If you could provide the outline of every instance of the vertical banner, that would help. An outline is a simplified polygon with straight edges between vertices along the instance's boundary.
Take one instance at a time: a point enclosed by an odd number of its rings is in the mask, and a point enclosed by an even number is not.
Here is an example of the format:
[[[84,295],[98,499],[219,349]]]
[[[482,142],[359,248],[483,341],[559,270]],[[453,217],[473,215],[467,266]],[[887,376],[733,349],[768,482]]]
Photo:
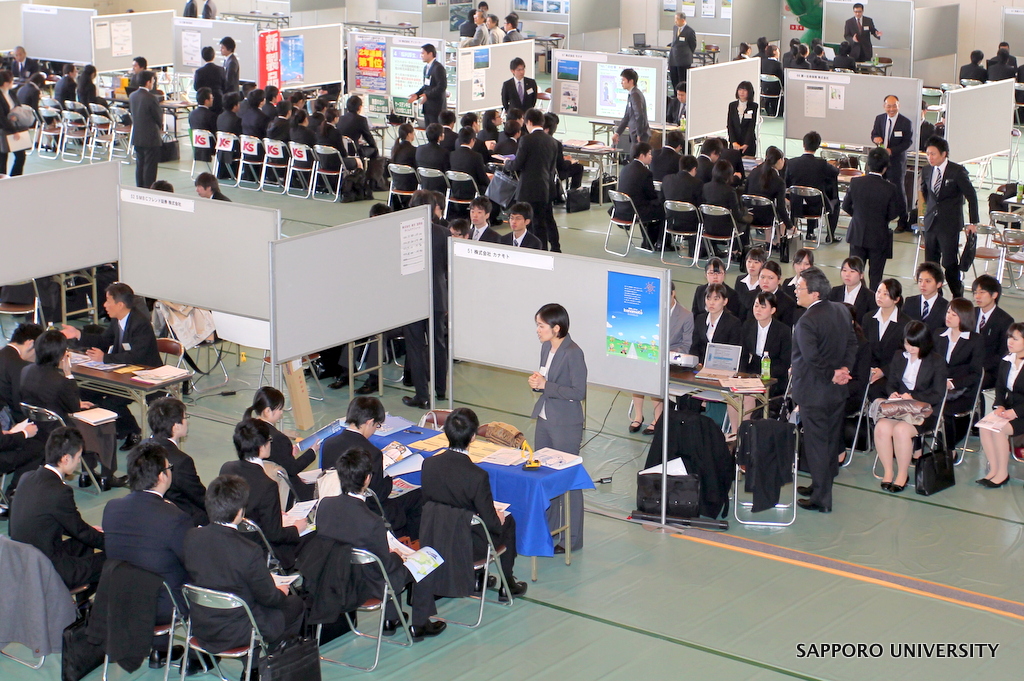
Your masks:
[[[257,87],[265,89],[269,84],[280,88],[281,80],[281,53],[280,34],[278,30],[260,32],[258,36],[258,58],[259,66]]]

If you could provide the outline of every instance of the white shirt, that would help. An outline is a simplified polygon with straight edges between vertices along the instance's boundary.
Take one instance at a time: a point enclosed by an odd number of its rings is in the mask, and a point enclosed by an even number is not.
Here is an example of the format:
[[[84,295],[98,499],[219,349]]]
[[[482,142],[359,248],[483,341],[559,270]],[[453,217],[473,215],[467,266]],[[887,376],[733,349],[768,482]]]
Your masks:
[[[863,285],[864,284],[860,283],[851,291],[844,288],[845,293],[844,296],[844,302],[850,305],[854,305],[857,297]]]
[[[247,462],[259,465],[262,468],[264,468],[264,460],[260,458],[256,457],[246,458]]]
[[[939,296],[937,291],[931,298],[926,298],[922,297],[921,307],[922,317],[924,316],[924,310],[926,301],[928,305],[928,309],[929,315],[934,308],[935,302]]]
[[[1014,354],[1010,353],[1002,358],[1010,363],[1010,369],[1008,374],[1006,388],[1011,391],[1014,389],[1014,385],[1019,373],[1024,365],[1024,360],[1018,362]]]
[[[50,470],[56,474],[60,479],[63,483],[64,477],[63,473],[54,466],[48,464],[43,467]]]
[[[904,356],[908,360],[907,365],[902,377],[903,382],[907,389],[911,391],[915,389],[918,375],[922,362],[921,358],[912,358],[908,352],[904,352]]]
[[[752,275],[748,273],[744,278],[739,280],[746,285],[749,291],[753,291],[759,287],[759,283],[757,279],[752,279]]]
[[[758,322],[757,327],[757,337],[755,349],[758,357],[763,357],[767,337],[771,324],[770,320],[768,325],[762,326]]]
[[[970,332],[960,332],[958,339],[952,339],[952,329],[947,328],[945,332],[939,335],[948,339],[949,339],[949,343],[945,358],[947,363],[948,364],[955,347],[959,340],[966,340],[971,336]]]
[[[553,359],[553,357],[556,351],[552,348],[548,354],[546,363],[540,368],[539,373],[546,379],[547,379]],[[542,409],[538,417],[546,420],[546,404],[542,405]]]
[[[898,315],[898,308],[893,308],[892,312],[888,320],[884,320],[881,307],[880,307],[872,317],[877,320],[879,324],[879,338],[881,339],[884,335],[889,325],[897,321]]]
[[[718,324],[724,312],[718,315],[714,320],[709,313],[707,319],[706,338],[709,342],[713,341],[714,334]]]
[[[478,226],[474,224],[473,226],[472,240],[476,241],[480,241],[481,237],[484,232],[488,227],[488,225]]]
[[[216,522],[215,524],[221,525],[227,527],[237,530],[238,528],[237,524],[232,523]]]

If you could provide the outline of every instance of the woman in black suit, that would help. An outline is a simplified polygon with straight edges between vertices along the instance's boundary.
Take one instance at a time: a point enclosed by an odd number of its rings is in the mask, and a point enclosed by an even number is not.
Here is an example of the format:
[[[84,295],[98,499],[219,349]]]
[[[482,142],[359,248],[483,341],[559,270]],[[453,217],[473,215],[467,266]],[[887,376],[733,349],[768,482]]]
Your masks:
[[[832,65],[833,69],[844,69],[852,71],[856,71],[856,62],[851,56],[852,49],[849,43],[845,41],[840,44],[835,58]]]
[[[67,340],[61,332],[54,330],[45,331],[34,343],[35,353],[35,363],[22,368],[20,393],[21,399],[25,403],[53,411],[63,419],[66,425],[73,426],[77,423],[72,418],[70,414],[93,407],[92,403],[81,400],[78,386],[74,378],[65,377],[70,373],[70,359],[67,353]],[[41,435],[44,442],[54,426],[47,427],[43,424]]]
[[[933,406],[933,413],[918,427],[901,420],[882,418],[876,422],[874,431],[876,450],[884,471],[881,489],[899,494],[905,488],[909,475],[909,468],[913,454],[913,438],[919,434],[935,427],[939,408],[945,394],[947,371],[943,357],[934,351],[931,332],[923,322],[913,320],[906,325],[903,336],[904,352],[897,352],[891,363],[887,383],[888,398],[923,401]],[[893,464],[894,455],[897,463],[897,470],[894,477]]]
[[[502,124],[501,114],[499,110],[492,109],[484,112],[482,119],[482,125],[481,129],[477,134],[477,139],[485,143],[490,141],[491,142],[497,143]]]
[[[415,155],[416,151],[415,138],[416,134],[415,129],[411,124],[405,123],[398,127],[398,136],[391,152],[391,162],[397,164],[415,167]]]
[[[106,101],[97,95],[97,89],[95,83],[97,71],[94,65],[88,63],[79,74],[76,92],[77,100],[88,108],[90,104],[94,103],[106,106]]]
[[[821,45],[815,45],[808,61],[812,70],[829,71],[829,66],[828,61],[823,48]]]
[[[898,280],[890,278],[881,281],[875,295],[875,301],[878,307],[875,314],[864,319],[863,329],[871,349],[871,364],[869,400],[886,397],[886,380],[893,357],[902,346],[904,327],[909,320],[902,312],[902,286]]]
[[[325,146],[329,146],[338,150],[342,156],[346,169],[351,170],[362,167],[362,159],[350,155],[341,133],[335,126],[341,114],[332,106],[326,109],[323,115],[324,119],[317,132],[316,143]]]
[[[346,112],[337,123],[337,128],[342,135],[351,139],[357,146],[358,152],[361,157],[371,159],[376,158],[379,154],[378,148],[367,119],[362,115],[363,107],[363,99],[357,95],[351,95],[346,102]]]
[[[740,371],[761,375],[761,362],[766,353],[771,363],[770,374],[778,382],[769,390],[772,397],[784,394],[791,361],[791,348],[792,332],[791,327],[774,318],[777,308],[777,298],[774,294],[761,291],[756,295],[752,307],[752,315],[744,322],[742,332],[743,359]]]
[[[315,134],[309,127],[310,122],[309,117],[304,110],[299,109],[294,111],[290,125],[289,137],[290,141],[306,145],[311,148],[317,143]]]
[[[0,135],[5,138],[0,140],[0,174],[6,174],[8,170],[7,162],[9,153],[6,136],[11,135],[17,135],[16,141],[23,141],[23,136],[31,133],[19,129],[9,117],[10,113],[15,108],[16,103],[11,95],[11,90],[13,83],[13,74],[7,69],[0,71]],[[26,158],[26,150],[14,151],[14,163],[10,170],[10,176],[22,175]]]
[[[306,469],[316,458],[316,454],[311,448],[301,453],[289,436],[277,429],[277,425],[283,416],[285,403],[284,395],[274,387],[265,386],[257,390],[252,405],[243,413],[243,419],[258,419],[269,425],[271,438],[270,443],[269,460],[283,468],[288,475],[290,485],[299,501],[313,499],[314,486],[304,482],[298,477],[298,473]]]
[[[973,304],[963,298],[954,298],[948,305],[945,317],[945,330],[934,330],[935,351],[944,357],[948,367],[946,418],[947,433],[950,437],[950,445],[954,446],[967,434],[967,417],[963,418],[959,430],[953,415],[970,411],[976,397],[984,366],[984,346],[980,335],[975,332],[975,313]]]
[[[785,234],[794,227],[787,208],[785,181],[781,174],[785,166],[786,159],[781,150],[774,146],[770,146],[766,151],[764,161],[752,170],[747,179],[746,194],[764,197],[773,201],[775,205],[775,212],[784,225],[786,231],[780,233]],[[773,217],[767,207],[761,208],[754,206],[751,210],[754,219],[753,224],[760,225],[772,224]],[[782,240],[781,235],[776,233],[776,240]]]
[[[1009,419],[999,432],[983,428],[979,428],[982,445],[988,464],[988,474],[976,482],[987,488],[999,488],[1009,481],[1008,466],[1011,436],[1024,435],[1024,376],[1021,371],[1024,366],[1024,322],[1012,323],[1007,332],[1007,346],[1009,353],[1003,358],[994,388],[995,392],[993,414]]]
[[[748,81],[742,81],[738,86],[736,92],[736,100],[729,104],[727,122],[728,138],[732,148],[741,152],[743,156],[756,156],[756,126],[758,115],[758,106],[754,100],[754,92],[752,84]]]
[[[877,306],[874,299],[875,295],[864,283],[864,264],[861,258],[855,256],[846,258],[842,263],[841,270],[842,284],[831,289],[829,300],[836,302],[845,302],[851,304],[854,308],[858,324],[863,325],[865,318],[873,314]]]

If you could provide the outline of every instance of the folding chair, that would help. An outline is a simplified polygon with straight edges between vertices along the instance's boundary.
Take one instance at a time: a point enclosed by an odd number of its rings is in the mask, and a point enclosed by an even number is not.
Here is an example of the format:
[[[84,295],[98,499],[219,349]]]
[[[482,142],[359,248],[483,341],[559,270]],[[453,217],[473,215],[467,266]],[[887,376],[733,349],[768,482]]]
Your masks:
[[[213,143],[214,137],[209,131],[198,129],[191,129],[191,141],[193,152],[193,158],[190,173],[190,177],[194,180],[196,175],[195,171],[197,162],[201,162],[206,163],[208,172],[214,173],[210,160],[200,161],[197,158],[197,151],[202,151],[208,154],[212,160],[213,154]]]
[[[271,546],[264,533],[257,523],[247,518],[243,518],[238,527],[239,531],[245,533],[254,534],[259,537],[259,542],[264,548],[267,553],[267,567],[272,573],[279,574],[282,570],[280,562],[276,557]]]
[[[189,584],[184,584],[182,590],[187,604],[220,610],[230,610],[243,609],[251,625],[250,639],[247,645],[215,653],[206,650],[198,638],[192,634],[192,623],[191,616],[187,619],[186,634],[187,648],[206,655],[213,660],[215,670],[222,681],[228,681],[220,668],[219,659],[224,658],[236,659],[247,658],[242,678],[246,680],[251,678],[255,654],[259,650],[266,654],[266,646],[252,612],[244,600],[234,594],[200,587]],[[183,661],[187,659],[187,650],[181,666],[181,681],[185,680],[188,665]]]
[[[33,322],[39,324],[42,320],[42,308],[36,284],[34,280],[31,281],[33,289],[33,299],[32,303],[21,304],[10,302],[0,302],[0,332],[4,337],[8,336],[3,328],[2,319],[4,315],[17,316],[31,316]]]
[[[359,630],[348,612],[344,614],[351,630],[357,637],[367,638],[376,641],[375,656],[372,666],[364,667],[321,656],[321,661],[369,672],[375,669],[379,661],[382,642],[409,648],[413,643],[410,623],[402,608],[399,596],[391,583],[384,565],[376,555],[363,549],[352,548],[351,561],[353,565],[376,565],[380,572],[384,582],[384,592],[378,597],[370,597],[357,608],[357,612],[379,612],[379,620],[376,636]],[[385,616],[385,607],[389,601],[394,605],[398,613],[399,621],[406,641],[386,639],[383,635]],[[323,624],[317,627],[317,640],[321,637]]]
[[[112,157],[126,159],[130,162],[133,152],[131,141],[132,129],[130,114],[126,109],[114,102],[108,110],[110,116],[114,122],[114,126],[113,131],[115,144]],[[123,149],[123,153],[118,153],[118,148]]]
[[[36,145],[38,147],[37,154],[40,158],[55,159],[59,157],[63,134],[62,115],[60,108],[41,104],[39,110],[39,115],[41,122],[37,138]],[[51,151],[45,148],[51,146]]]
[[[774,510],[789,511],[780,520],[755,520],[752,512],[753,502],[741,500],[741,474],[745,470],[738,461],[734,468],[734,499],[733,510],[736,521],[744,525],[775,527],[787,527],[795,522],[797,515],[797,490],[799,447],[799,430],[795,424],[785,422],[785,426],[792,435],[794,446],[791,464],[791,481],[792,493],[792,500],[788,503],[777,503]],[[774,428],[778,421],[748,421],[741,427],[736,452],[740,453],[745,438],[755,438],[757,430],[766,426]],[[753,474],[751,466],[756,463],[752,461],[746,467],[745,475]],[[741,509],[748,512],[741,514]]]
[[[240,136],[241,152],[240,163],[237,181],[235,186],[242,189],[258,192],[261,188],[261,179],[263,175],[263,151],[261,139],[255,136],[244,135]],[[252,185],[246,186],[241,183],[250,181],[245,178],[247,167],[252,175]]]
[[[62,427],[66,426],[64,419],[54,411],[23,402],[20,405],[24,414],[32,421],[37,424],[54,423]],[[80,463],[79,474],[86,473],[92,484],[85,490],[92,494],[98,496],[101,492],[99,484],[92,469],[82,459]]]
[[[332,203],[341,200],[341,192],[345,168],[341,154],[336,148],[330,146],[317,144],[312,149],[316,162],[313,183],[312,199],[322,201],[328,200],[317,196],[316,188],[322,179],[327,189],[327,193]]]
[[[740,198],[743,204],[754,217],[754,221],[751,225],[750,242],[764,243],[767,253],[767,258],[771,257],[772,249],[780,223],[775,203],[771,200],[762,196],[745,194]]]
[[[1024,254],[1024,215],[1017,213],[998,211],[990,211],[990,222],[992,226],[1000,230],[991,236],[991,243],[1001,251],[1002,261],[997,278],[1001,283],[1003,271],[1009,271],[1012,283],[1016,286],[1016,279],[1013,275],[1013,265],[1019,265]]]
[[[387,204],[397,209],[405,208],[417,188],[418,182],[415,169],[407,165],[391,163],[388,167],[390,178],[390,183]],[[399,205],[395,205],[395,197],[397,197]]]
[[[287,190],[287,185],[285,181],[290,163],[286,143],[268,138],[263,138],[263,145],[265,154],[260,179],[260,189],[265,192],[284,194]],[[274,191],[268,190],[267,174],[269,170],[273,170],[275,182],[271,186],[279,187],[281,191]]]
[[[701,240],[708,243],[708,250],[709,254],[714,252],[713,243],[726,243],[728,251],[726,269],[730,267],[735,245],[739,242],[739,232],[732,211],[726,208],[709,204],[702,204],[699,209],[702,215]]]
[[[115,141],[113,130],[114,124],[107,115],[92,113],[89,118],[89,130],[87,146],[89,161],[97,161],[97,149],[102,153],[99,160],[108,161],[112,159]]]
[[[777,118],[779,114],[780,107],[783,96],[783,86],[778,77],[774,75],[766,74],[760,75],[760,88],[761,92],[760,97],[762,102],[766,103],[774,100],[775,103],[774,112],[771,116]],[[766,86],[777,86],[778,90],[778,94],[765,94]]]
[[[81,164],[85,159],[88,139],[88,120],[81,113],[74,111],[64,111],[62,115],[62,130],[59,159]],[[68,153],[69,141],[79,146],[79,154]]]
[[[160,636],[168,636],[167,657],[164,667],[164,681],[168,681],[171,668],[174,638],[174,633],[179,625],[185,626],[184,611],[178,603],[170,586],[165,581],[163,585],[171,600],[172,606],[172,614],[170,623],[159,625],[154,625],[153,634],[154,638]],[[109,655],[105,654],[103,664],[102,681],[108,680]],[[187,667],[188,654],[182,654],[181,665],[183,669]]]
[[[963,439],[963,443],[954,459],[954,465],[959,465],[964,459],[967,452],[972,450],[967,446],[971,431],[975,424],[980,418],[980,411],[983,401],[985,372],[983,368],[980,378],[977,391],[973,402],[970,411],[966,413],[953,413],[954,419],[961,418],[965,416],[969,416],[967,431]]]
[[[641,233],[641,245],[635,248],[648,253],[653,252],[653,247],[648,248],[648,238],[632,198],[627,194],[609,189],[609,197],[614,205],[608,224],[604,246],[605,252],[622,257],[626,256],[630,250],[638,226]],[[609,248],[610,238],[615,228],[619,228],[627,232],[627,243],[625,249],[622,253]],[[615,216],[623,213],[632,215],[630,219]]]
[[[666,216],[665,233],[662,240],[661,259],[663,264],[673,264],[665,260],[665,246],[670,236],[677,253],[681,253],[683,242],[687,239],[692,239],[693,247],[692,261],[689,266],[695,266],[699,259],[701,242],[700,237],[701,223],[699,210],[693,204],[686,202],[666,200],[664,206]],[[684,260],[683,256],[678,255],[679,260]]]
[[[927,445],[929,451],[934,451],[940,441],[940,436],[942,445],[945,446],[948,442],[946,435],[944,418],[945,408],[948,396],[948,388],[944,393],[943,398],[937,416],[935,426],[929,434],[920,434],[914,437],[913,441],[914,443],[913,451],[923,451]],[[875,459],[872,465],[872,474],[876,479],[880,480],[885,476],[879,475],[876,471],[879,460],[879,456],[876,449],[876,454]],[[913,486],[913,472],[908,478],[908,485]]]
[[[485,586],[492,564],[497,568],[497,574],[501,587],[507,598],[506,602],[494,601],[509,608],[513,605],[514,600],[508,583],[498,561],[506,549],[504,545],[495,546],[491,537],[479,515],[473,514],[468,530],[472,532],[473,526],[480,526],[487,541],[487,552],[484,558],[474,561],[473,572],[483,570],[485,574],[484,582]],[[460,622],[445,618],[437,618],[453,625],[468,628],[476,628],[482,623],[484,606],[486,600],[486,588],[478,595],[472,595],[468,597],[479,600],[479,609],[477,618],[474,623]]]
[[[229,176],[235,183],[229,186],[238,186],[239,174],[236,170],[236,163],[238,162],[239,144],[238,136],[232,133],[218,131],[216,139],[216,155],[214,167],[214,174],[220,178],[221,162],[222,155],[228,156],[232,159],[230,163],[226,164],[226,169]]]
[[[291,156],[285,182],[285,195],[298,198],[311,198],[315,185],[313,181],[316,168],[316,161],[311,149],[306,145],[294,142],[289,142],[289,149]],[[301,184],[305,194],[297,194],[292,192],[292,180],[297,178]]]
[[[419,188],[424,190],[437,191],[446,196],[449,188],[446,177],[442,171],[430,168],[418,167],[416,171],[419,181]]]
[[[794,217],[795,222],[804,227],[803,233],[804,247],[811,250],[819,248],[822,243],[822,236],[824,232],[824,242],[827,244],[832,242],[826,200],[821,190],[811,187],[795,185],[787,188],[792,202],[794,196],[798,197],[801,209],[799,217]],[[808,220],[817,220],[816,238],[814,246],[807,245],[806,232]],[[816,214],[807,210],[809,200],[816,201],[819,207]]]
[[[467,173],[456,171],[447,171],[445,175],[448,186],[444,214],[444,219],[448,218],[450,207],[454,204],[465,210],[468,216],[470,203],[481,194],[473,177]]]

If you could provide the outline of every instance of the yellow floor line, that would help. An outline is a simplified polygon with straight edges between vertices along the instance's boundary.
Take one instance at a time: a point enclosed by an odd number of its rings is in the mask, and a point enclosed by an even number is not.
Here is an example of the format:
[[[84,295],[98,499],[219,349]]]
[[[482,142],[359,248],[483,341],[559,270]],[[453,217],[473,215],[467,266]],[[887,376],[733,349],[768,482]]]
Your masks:
[[[929,592],[862,575],[751,549],[681,534],[673,534],[674,537],[706,545],[730,550],[775,561],[848,578],[942,601],[1023,621],[1024,616],[990,607]],[[850,563],[791,549],[785,549],[806,555],[814,556],[856,567],[936,586],[1024,607],[1021,603],[959,588],[940,584]]]

